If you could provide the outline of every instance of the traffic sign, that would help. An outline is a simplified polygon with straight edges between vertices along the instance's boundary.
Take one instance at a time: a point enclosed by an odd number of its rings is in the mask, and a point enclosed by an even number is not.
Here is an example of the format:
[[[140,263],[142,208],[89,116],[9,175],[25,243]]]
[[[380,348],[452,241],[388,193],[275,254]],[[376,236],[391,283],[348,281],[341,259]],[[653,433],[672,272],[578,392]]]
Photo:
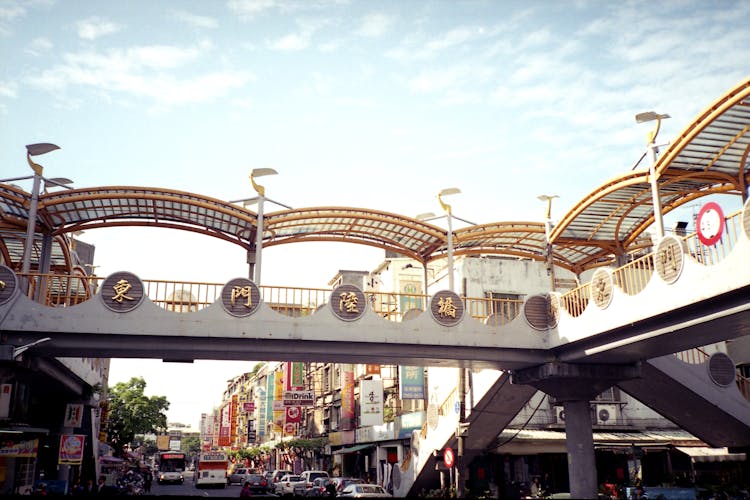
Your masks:
[[[725,222],[724,214],[720,206],[714,202],[709,202],[704,205],[699,212],[696,221],[696,227],[699,239],[705,246],[711,246],[717,243],[721,238]]]
[[[454,466],[455,461],[455,457],[452,448],[448,447],[444,449],[443,461],[446,467],[450,468]]]

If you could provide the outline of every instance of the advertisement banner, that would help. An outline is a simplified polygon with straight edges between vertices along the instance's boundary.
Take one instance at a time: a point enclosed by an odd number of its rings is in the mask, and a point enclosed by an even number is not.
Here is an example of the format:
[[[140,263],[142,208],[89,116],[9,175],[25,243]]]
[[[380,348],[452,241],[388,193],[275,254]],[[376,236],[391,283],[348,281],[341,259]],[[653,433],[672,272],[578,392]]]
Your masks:
[[[412,400],[419,399],[425,399],[424,367],[412,366],[399,366],[399,397],[403,400],[408,399]]]
[[[360,426],[383,425],[383,380],[362,380],[360,383]]]
[[[33,458],[37,457],[39,441],[38,439],[24,441],[17,443],[10,444],[0,447],[0,457],[19,458]]]
[[[59,457],[58,464],[78,465],[82,464],[85,435],[69,434],[65,434],[60,436]]]
[[[283,429],[285,415],[282,402],[283,398],[284,384],[284,374],[282,370],[274,372],[274,405],[278,404],[277,402],[281,403],[281,407],[278,411],[274,408],[273,414],[274,432],[281,432]]]
[[[341,403],[340,426],[340,430],[352,430],[356,428],[355,416],[354,377],[353,365],[345,364],[341,366]]]
[[[218,442],[219,446],[230,446],[230,404],[228,403],[221,408],[220,413],[219,437]]]
[[[284,390],[300,390],[304,388],[304,362],[284,362]]]
[[[285,410],[285,423],[300,423],[301,419],[301,414],[300,407],[296,406],[288,406]]]
[[[366,364],[365,367],[365,374],[368,375],[380,375],[381,373],[381,366],[378,364]]]
[[[296,391],[284,391],[283,396],[283,406],[314,406],[314,399],[315,401],[314,391],[294,390]]]

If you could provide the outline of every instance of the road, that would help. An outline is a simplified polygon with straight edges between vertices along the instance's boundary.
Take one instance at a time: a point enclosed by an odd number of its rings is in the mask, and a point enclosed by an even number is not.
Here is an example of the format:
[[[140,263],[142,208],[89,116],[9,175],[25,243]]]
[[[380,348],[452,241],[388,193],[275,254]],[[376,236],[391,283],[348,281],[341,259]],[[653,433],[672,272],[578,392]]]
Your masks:
[[[190,496],[216,498],[230,498],[239,497],[241,488],[239,485],[226,486],[225,488],[220,488],[216,487],[210,488],[196,488],[194,484],[193,471],[186,471],[184,475],[184,484],[169,484],[159,485],[156,481],[152,484],[151,495],[156,496]]]

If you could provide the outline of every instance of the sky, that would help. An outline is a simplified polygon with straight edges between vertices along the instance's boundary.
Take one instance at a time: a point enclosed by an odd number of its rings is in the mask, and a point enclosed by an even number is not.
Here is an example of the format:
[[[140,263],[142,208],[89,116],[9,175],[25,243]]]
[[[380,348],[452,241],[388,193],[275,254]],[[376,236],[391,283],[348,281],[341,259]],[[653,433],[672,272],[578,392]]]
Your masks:
[[[28,176],[24,145],[50,141],[62,148],[37,158],[47,178],[68,177],[75,187],[114,186],[149,186],[193,192],[229,201],[255,196],[247,176],[253,168],[274,168],[279,174],[258,179],[269,198],[294,207],[333,206],[361,207],[408,215],[441,211],[435,195],[443,188],[458,187],[462,192],[448,199],[456,216],[478,223],[501,221],[543,221],[546,205],[536,197],[555,194],[552,215],[556,220],[598,185],[631,169],[643,153],[650,125],[635,123],[635,114],[652,110],[672,116],[663,122],[659,139],[665,143],[678,135],[701,111],[749,75],[750,3],[741,1],[496,1],[196,0],[128,1],[0,0],[0,176]],[[175,231],[118,228],[87,231],[78,238],[96,246],[97,275],[127,270],[145,279],[178,279],[222,283],[247,273],[244,252],[228,243]],[[111,382],[144,375],[148,393],[167,396],[172,402],[168,420],[197,424],[200,415],[219,403],[228,378],[251,369],[253,363],[197,362],[193,365],[165,365],[157,360],[112,360]],[[332,247],[323,243],[272,247],[263,252],[263,284],[324,287],[339,269],[372,270],[384,257],[382,250]],[[165,370],[180,374],[180,385],[164,377]],[[266,213],[282,209],[267,202]]]

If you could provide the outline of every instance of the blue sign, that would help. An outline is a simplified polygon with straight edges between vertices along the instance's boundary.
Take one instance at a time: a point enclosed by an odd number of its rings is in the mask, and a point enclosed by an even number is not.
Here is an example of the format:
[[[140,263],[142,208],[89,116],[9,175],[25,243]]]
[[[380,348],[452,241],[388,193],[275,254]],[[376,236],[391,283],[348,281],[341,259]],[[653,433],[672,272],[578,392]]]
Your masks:
[[[399,366],[399,396],[401,400],[412,399],[425,399],[424,368],[416,366]]]

